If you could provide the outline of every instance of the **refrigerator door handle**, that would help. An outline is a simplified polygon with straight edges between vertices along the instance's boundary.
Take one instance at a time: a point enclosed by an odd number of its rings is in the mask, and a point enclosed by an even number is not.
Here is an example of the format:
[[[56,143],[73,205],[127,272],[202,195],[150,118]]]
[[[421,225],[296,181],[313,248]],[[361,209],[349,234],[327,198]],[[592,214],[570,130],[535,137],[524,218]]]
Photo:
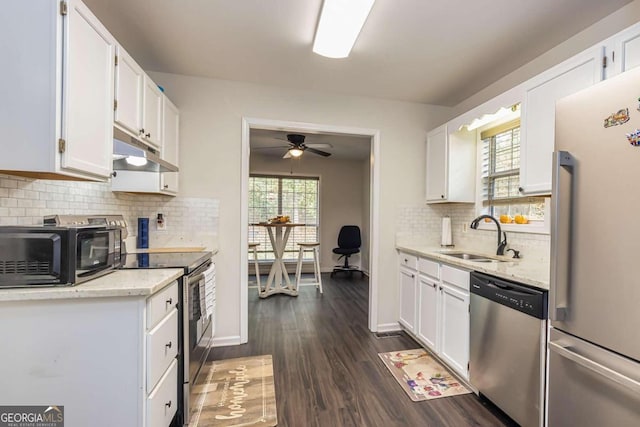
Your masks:
[[[550,272],[549,315],[551,320],[562,321],[566,319],[568,314],[568,297],[570,278],[571,252],[570,240],[571,230],[571,215],[573,199],[572,195],[573,177],[575,162],[574,158],[568,151],[554,151],[553,156],[553,167],[552,171],[553,189],[551,200],[551,229]],[[561,195],[561,175],[562,169],[568,170],[569,174],[568,193]]]
[[[561,356],[570,360],[592,371],[629,389],[636,394],[640,394],[640,382],[626,376],[620,373],[577,353],[572,351],[567,347],[562,346],[554,342],[549,342],[549,350],[554,352]]]

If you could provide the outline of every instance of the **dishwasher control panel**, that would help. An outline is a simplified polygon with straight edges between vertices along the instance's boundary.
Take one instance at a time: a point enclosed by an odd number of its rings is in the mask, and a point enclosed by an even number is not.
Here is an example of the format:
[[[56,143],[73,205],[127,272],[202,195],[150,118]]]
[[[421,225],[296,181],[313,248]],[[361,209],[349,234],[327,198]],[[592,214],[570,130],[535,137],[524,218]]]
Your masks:
[[[483,273],[471,272],[471,281],[470,292],[534,317],[541,319],[547,319],[547,292],[529,287],[518,283],[495,277]]]

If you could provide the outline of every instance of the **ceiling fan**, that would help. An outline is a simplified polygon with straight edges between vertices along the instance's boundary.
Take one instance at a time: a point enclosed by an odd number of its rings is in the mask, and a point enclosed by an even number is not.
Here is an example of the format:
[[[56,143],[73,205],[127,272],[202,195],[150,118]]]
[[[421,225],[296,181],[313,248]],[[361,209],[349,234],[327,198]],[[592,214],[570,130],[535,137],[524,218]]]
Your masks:
[[[305,144],[305,135],[299,134],[287,134],[287,140],[291,146],[282,158],[300,157],[304,151],[308,151],[311,153],[327,157],[332,154],[318,149],[315,147],[331,147],[331,144]]]
[[[329,156],[332,154],[325,151],[320,150],[317,148],[331,148],[332,145],[328,143],[305,143],[305,135],[299,134],[286,134],[286,140],[289,144],[289,146],[273,147],[262,147],[266,149],[281,148],[288,148],[283,158],[299,158],[305,151],[325,157]]]

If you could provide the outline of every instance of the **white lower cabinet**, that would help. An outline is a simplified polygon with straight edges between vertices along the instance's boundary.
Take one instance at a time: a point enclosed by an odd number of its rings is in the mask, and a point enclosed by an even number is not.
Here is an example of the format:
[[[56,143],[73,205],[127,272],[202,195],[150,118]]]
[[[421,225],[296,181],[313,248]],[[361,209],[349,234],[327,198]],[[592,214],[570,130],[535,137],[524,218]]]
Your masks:
[[[440,344],[437,352],[442,359],[465,378],[468,378],[469,344],[469,307],[470,297],[469,292],[443,283],[440,288],[439,294],[439,298],[441,310],[440,317]]]
[[[434,352],[452,369],[464,378],[468,380],[469,342],[469,312],[470,294],[469,289],[470,275],[469,271],[423,258],[418,258],[416,270],[406,267],[406,254],[400,252],[400,310],[399,323],[423,345]]]
[[[400,267],[400,313],[399,320],[400,324],[410,331],[415,333],[416,319],[416,307],[417,303],[416,298],[416,293],[417,275],[415,270],[412,270],[405,267]]]
[[[177,410],[177,371],[178,367],[177,359],[173,359],[170,364],[168,369],[162,377],[157,385],[149,395],[146,403],[147,421],[146,425],[150,427],[159,426],[169,426]]]
[[[11,384],[11,387],[0,387],[0,401],[7,405],[38,405],[53,403],[65,406],[65,424],[71,426],[114,427],[168,427],[178,408],[178,283],[174,281],[150,297],[140,296],[127,296],[11,301],[0,301],[0,323],[11,327],[0,328],[0,341],[22,350],[4,352],[0,372],[4,384]]]
[[[437,352],[438,318],[438,309],[439,293],[437,280],[425,276],[421,274],[419,277],[419,318],[418,329],[416,333],[419,339],[428,347],[432,350]]]

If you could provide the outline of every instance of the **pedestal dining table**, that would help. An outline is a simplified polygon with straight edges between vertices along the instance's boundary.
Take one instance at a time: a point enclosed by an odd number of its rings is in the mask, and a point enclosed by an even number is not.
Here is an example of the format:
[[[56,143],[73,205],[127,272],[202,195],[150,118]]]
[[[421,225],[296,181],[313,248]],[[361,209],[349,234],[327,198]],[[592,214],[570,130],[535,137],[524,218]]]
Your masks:
[[[274,261],[272,265],[265,285],[259,291],[260,298],[265,298],[280,293],[292,296],[297,296],[298,292],[295,281],[290,280],[283,258],[286,245],[288,241],[290,234],[294,227],[304,226],[307,224],[291,223],[253,223],[252,226],[261,226],[266,228],[273,249],[274,257]]]

